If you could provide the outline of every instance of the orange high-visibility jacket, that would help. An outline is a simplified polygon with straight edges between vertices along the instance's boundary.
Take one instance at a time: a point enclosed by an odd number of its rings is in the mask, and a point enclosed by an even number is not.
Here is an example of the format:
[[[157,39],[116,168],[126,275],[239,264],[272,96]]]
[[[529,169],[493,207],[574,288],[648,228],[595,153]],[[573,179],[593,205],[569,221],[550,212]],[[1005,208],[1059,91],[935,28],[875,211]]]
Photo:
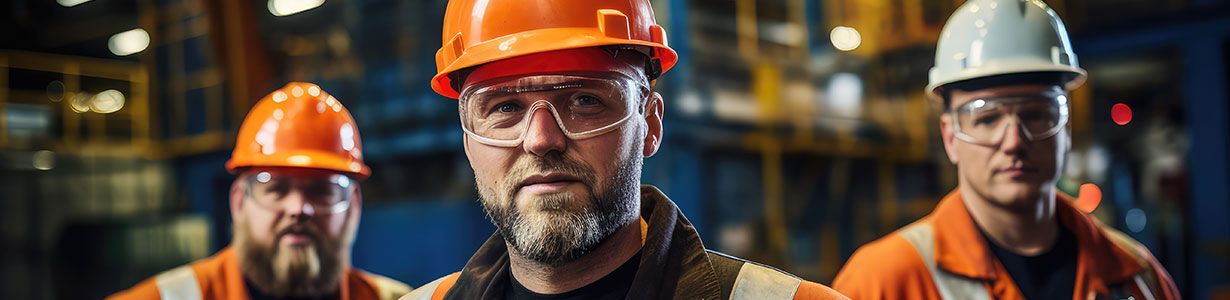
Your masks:
[[[854,299],[1024,299],[1022,294],[1006,270],[991,252],[964,204],[958,191],[954,190],[940,202],[931,214],[884,237],[863,246],[855,252],[835,278],[833,288]],[[1059,193],[1056,208],[1058,218],[1062,226],[1076,237],[1078,245],[1077,268],[1073,299],[1101,299],[1111,295],[1121,300],[1132,296],[1136,299],[1180,299],[1177,289],[1169,275],[1145,247],[1118,231],[1105,225],[1074,207],[1070,197]]]
[[[249,299],[248,291],[238,264],[238,259],[232,248],[227,247],[210,257],[164,272],[144,281],[129,289],[110,296],[107,300],[182,299],[212,299],[245,300]],[[395,280],[351,268],[342,275],[340,293],[342,300],[375,300],[396,299],[410,291],[410,287]]]

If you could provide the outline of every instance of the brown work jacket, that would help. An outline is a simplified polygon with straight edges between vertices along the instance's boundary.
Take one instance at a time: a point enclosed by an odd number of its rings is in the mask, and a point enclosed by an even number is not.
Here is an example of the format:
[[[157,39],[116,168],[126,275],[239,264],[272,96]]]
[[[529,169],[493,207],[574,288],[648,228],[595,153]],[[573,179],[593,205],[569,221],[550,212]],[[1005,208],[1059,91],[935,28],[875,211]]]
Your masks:
[[[641,193],[644,243],[635,277],[625,299],[847,299],[830,288],[763,265],[705,249],[697,232],[674,203],[655,187],[644,184]],[[473,256],[462,270],[422,286],[401,299],[502,299],[509,274],[508,269],[509,259],[504,239],[494,233]]]

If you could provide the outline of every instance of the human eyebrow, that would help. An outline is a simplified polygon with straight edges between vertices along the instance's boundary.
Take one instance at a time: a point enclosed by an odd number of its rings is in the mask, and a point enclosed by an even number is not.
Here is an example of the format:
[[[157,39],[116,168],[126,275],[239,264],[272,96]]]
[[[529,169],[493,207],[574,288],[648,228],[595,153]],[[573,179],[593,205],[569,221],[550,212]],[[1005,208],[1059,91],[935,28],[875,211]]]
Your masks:
[[[511,86],[492,88],[482,92],[485,94],[496,97],[505,96],[513,94],[524,93],[558,90],[576,88],[584,86],[583,80],[571,80],[562,82],[542,85]]]

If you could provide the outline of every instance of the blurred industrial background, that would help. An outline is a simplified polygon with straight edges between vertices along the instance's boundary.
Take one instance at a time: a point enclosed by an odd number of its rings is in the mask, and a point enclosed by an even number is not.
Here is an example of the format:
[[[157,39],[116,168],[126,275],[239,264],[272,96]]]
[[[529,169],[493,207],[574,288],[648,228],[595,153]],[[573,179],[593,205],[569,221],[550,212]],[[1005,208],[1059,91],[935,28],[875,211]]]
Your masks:
[[[233,177],[224,171],[238,125],[254,101],[288,81],[312,81],[341,100],[357,118],[373,177],[362,185],[366,201],[353,260],[357,266],[416,286],[459,269],[492,229],[477,204],[472,174],[462,148],[455,104],[429,89],[446,0],[54,0],[6,0],[0,10],[0,261],[0,299],[97,299],[165,269],[207,256],[229,243],[231,232],[225,193]],[[679,204],[711,248],[773,265],[815,281],[827,284],[856,247],[928,213],[940,197],[955,186],[955,170],[944,157],[937,135],[937,112],[922,96],[939,31],[960,0],[655,0],[654,8],[682,62],[657,85],[667,100],[664,150],[647,161],[643,182],[658,185]],[[1185,296],[1196,299],[1230,298],[1230,164],[1226,155],[1230,133],[1230,0],[1047,0],[1068,23],[1081,64],[1091,72],[1090,82],[1074,93],[1074,146],[1061,188],[1075,195],[1080,183],[1097,183],[1105,196],[1095,215],[1144,243],[1170,271]],[[1111,118],[1114,105],[1124,104],[1134,112],[1122,126]]]

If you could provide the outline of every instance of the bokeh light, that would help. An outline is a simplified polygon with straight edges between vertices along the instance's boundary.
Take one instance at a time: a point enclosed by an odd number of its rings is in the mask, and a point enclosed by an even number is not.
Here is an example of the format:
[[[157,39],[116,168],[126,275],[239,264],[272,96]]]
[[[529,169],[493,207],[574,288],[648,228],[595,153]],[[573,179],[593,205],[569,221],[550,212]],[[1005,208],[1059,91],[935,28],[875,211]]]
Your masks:
[[[859,47],[862,41],[860,33],[855,28],[844,26],[837,26],[830,32],[830,38],[833,45],[836,49],[843,51],[851,51]]]
[[[1123,103],[1117,103],[1113,105],[1111,112],[1112,120],[1117,124],[1121,126],[1126,125],[1131,122],[1132,118],[1132,112],[1131,108],[1127,105]]]
[[[111,52],[118,56],[125,56],[137,53],[146,49],[150,43],[150,37],[147,31],[141,28],[137,28],[116,34],[109,39],[108,47]]]

